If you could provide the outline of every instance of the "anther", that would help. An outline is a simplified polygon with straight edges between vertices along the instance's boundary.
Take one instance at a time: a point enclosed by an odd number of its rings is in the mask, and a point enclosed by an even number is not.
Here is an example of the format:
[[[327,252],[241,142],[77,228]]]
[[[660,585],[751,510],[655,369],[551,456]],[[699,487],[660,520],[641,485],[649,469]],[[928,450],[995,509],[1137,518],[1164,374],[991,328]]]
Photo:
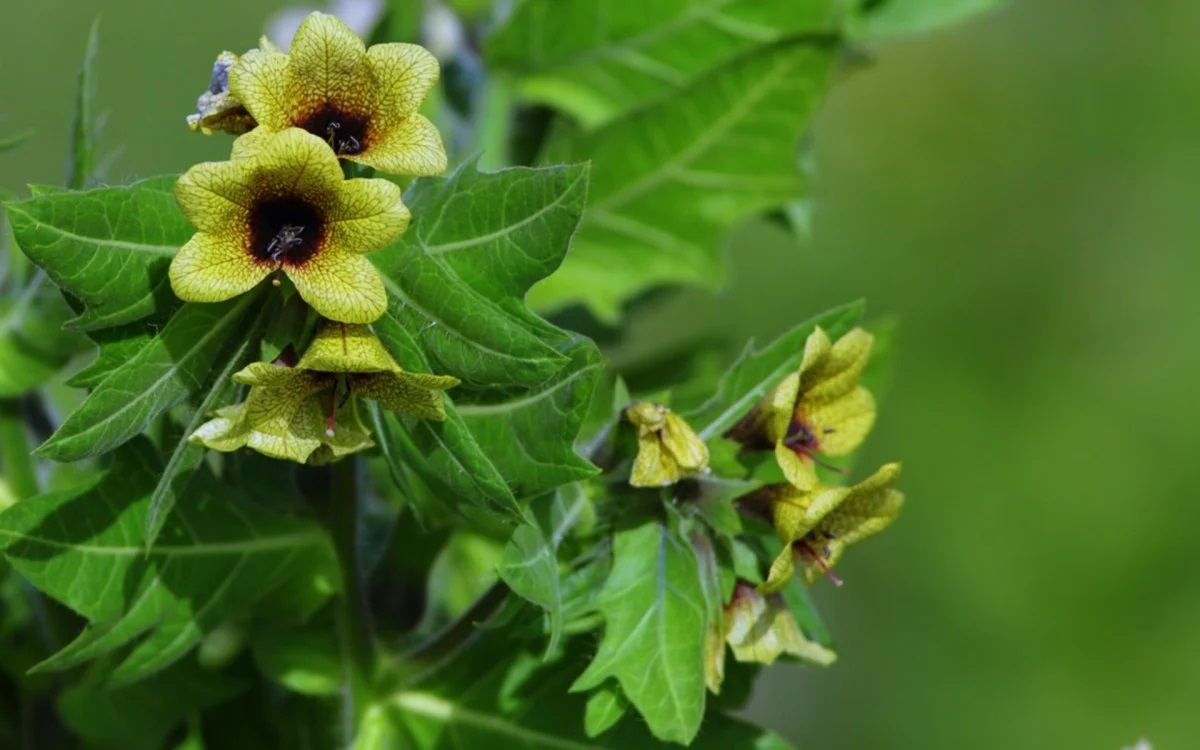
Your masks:
[[[305,228],[304,226],[284,225],[275,236],[268,245],[267,250],[269,256],[272,261],[278,262],[289,250],[302,244],[303,242],[302,234]]]

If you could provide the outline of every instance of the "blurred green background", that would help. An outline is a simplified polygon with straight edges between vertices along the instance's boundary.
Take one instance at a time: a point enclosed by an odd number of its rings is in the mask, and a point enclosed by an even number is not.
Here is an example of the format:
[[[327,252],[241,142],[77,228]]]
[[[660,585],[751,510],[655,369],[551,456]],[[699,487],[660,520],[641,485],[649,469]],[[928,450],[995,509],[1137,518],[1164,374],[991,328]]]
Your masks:
[[[810,748],[1121,748],[1144,736],[1160,750],[1200,746],[1200,581],[1193,575],[1199,498],[1189,478],[1200,412],[1193,395],[1200,373],[1200,192],[1200,5],[1190,0],[1103,4],[1084,0],[1015,0],[1008,7],[939,33],[879,45],[871,65],[843,77],[816,128],[819,187],[814,240],[799,247],[781,227],[763,222],[738,231],[730,240],[731,280],[718,305],[698,291],[660,295],[637,305],[631,335],[613,353],[625,358],[683,332],[712,332],[732,341],[769,337],[828,305],[865,295],[873,315],[897,315],[901,323],[897,371],[862,466],[901,458],[908,506],[892,531],[850,553],[839,571],[848,585],[814,592],[839,641],[841,660],[827,672],[784,666],[766,672],[750,713]],[[174,170],[227,153],[228,141],[194,135],[183,126],[217,50],[251,47],[277,2],[246,0],[164,3],[147,0],[4,0],[0,28],[0,136],[34,126],[35,140],[0,159],[0,186],[61,181],[76,70],[91,19],[101,14],[100,103],[112,112],[100,142],[110,183]]]

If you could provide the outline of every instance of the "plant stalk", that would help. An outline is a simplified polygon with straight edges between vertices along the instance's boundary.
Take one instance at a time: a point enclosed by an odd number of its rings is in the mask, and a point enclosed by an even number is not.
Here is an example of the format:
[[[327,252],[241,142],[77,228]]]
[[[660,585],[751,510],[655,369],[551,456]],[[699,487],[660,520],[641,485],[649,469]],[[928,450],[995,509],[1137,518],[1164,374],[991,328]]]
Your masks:
[[[349,456],[332,464],[330,469],[329,506],[327,510],[328,527],[333,539],[342,575],[342,594],[339,605],[338,626],[349,693],[346,720],[352,736],[356,732],[364,715],[374,701],[375,641],[363,585],[359,553],[359,513],[361,498],[361,464],[358,456]]]

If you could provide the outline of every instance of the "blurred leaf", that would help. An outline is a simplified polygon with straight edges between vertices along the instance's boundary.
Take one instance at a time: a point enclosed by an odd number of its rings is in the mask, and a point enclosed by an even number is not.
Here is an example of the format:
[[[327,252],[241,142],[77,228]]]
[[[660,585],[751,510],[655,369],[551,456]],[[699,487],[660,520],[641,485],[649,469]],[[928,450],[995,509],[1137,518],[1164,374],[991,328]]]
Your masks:
[[[835,340],[855,325],[865,305],[860,301],[831,309],[795,327],[775,340],[762,350],[755,350],[752,340],[738,359],[723,376],[714,393],[702,404],[677,404],[677,408],[702,439],[707,440],[720,436],[747,414],[766,394],[786,376],[798,368],[802,357],[805,341],[814,328],[819,325]]]
[[[847,30],[853,37],[864,40],[871,40],[882,37],[923,32],[960,21],[970,16],[1000,5],[1003,0],[882,0],[878,2],[863,2],[865,9],[853,14],[846,24]]]
[[[28,286],[13,299],[0,299],[0,398],[16,397],[47,383],[56,373],[86,341],[82,336],[63,329],[63,324],[72,313],[55,289],[43,283],[45,275],[39,272]]]
[[[88,619],[91,624],[71,644],[39,665],[40,670],[66,669],[130,644],[136,644],[111,674],[116,684],[139,680],[173,663],[209,633],[233,616],[245,616],[261,602],[271,602],[261,614],[278,619],[301,620],[339,585],[337,561],[327,535],[315,524],[278,515],[238,501],[204,469],[195,476],[163,528],[162,541],[147,553],[144,535],[150,496],[163,469],[154,449],[141,439],[117,452],[113,468],[97,479],[68,491],[49,493],[22,502],[0,514],[0,547],[8,561],[38,588]]]
[[[293,691],[306,695],[320,696],[336,694],[346,681],[340,643],[330,635],[332,623],[323,623],[312,627],[298,628],[264,628],[254,633],[253,652],[256,663],[264,675]]]
[[[102,454],[120,445],[142,431],[152,419],[178,404],[203,387],[213,367],[224,368],[237,349],[230,349],[230,341],[237,342],[247,318],[256,308],[259,295],[248,294],[227,302],[214,304],[189,303],[183,306],[151,342],[103,380],[84,402],[38,450],[39,454],[62,463]]]
[[[561,262],[586,200],[588,166],[571,165],[539,169],[510,169],[495,173],[481,173],[469,161],[445,179],[417,181],[405,197],[417,221],[397,245],[368,255],[384,274],[391,298],[386,319],[404,330],[421,346],[435,371],[453,373],[469,387],[529,387],[543,382],[566,364],[566,359],[538,334],[546,325],[525,308],[523,298],[532,284],[550,274]]]
[[[86,188],[94,175],[94,140],[96,127],[93,109],[93,101],[95,94],[94,67],[98,52],[99,16],[90,27],[84,59],[79,70],[77,81],[76,102],[69,155],[67,186],[76,190]]]
[[[0,137],[0,153],[11,150],[16,148],[32,137],[34,132],[33,129],[27,129],[11,136]]]
[[[697,560],[691,545],[660,521],[654,520],[615,533],[613,540],[613,568],[597,601],[605,620],[605,632],[595,659],[572,687],[573,692],[599,686],[609,677],[616,677],[623,692],[646,721],[651,731],[660,739],[687,744],[693,740],[703,721],[705,703],[704,646],[708,620],[706,613],[708,605]]]
[[[68,325],[83,331],[114,326],[172,308],[177,304],[166,275],[170,260],[195,231],[177,207],[172,190],[175,176],[161,176],[122,187],[101,188],[84,192],[53,191],[36,193],[31,199],[5,204],[16,240],[29,259],[44,269],[56,285],[82,301],[87,309]]]
[[[138,684],[115,689],[94,679],[66,690],[58,700],[58,710],[67,726],[91,743],[89,747],[104,748],[110,750],[158,750],[171,732],[181,723],[191,716],[225,702],[244,689],[243,683],[221,674],[203,670],[192,660],[186,660]]]
[[[593,160],[588,209],[563,268],[533,290],[531,301],[536,307],[555,308],[579,300],[604,321],[616,319],[622,301],[658,283],[689,283],[715,287],[724,277],[718,249],[726,231],[747,217],[778,207],[799,196],[805,183],[794,160],[797,144],[825,90],[833,56],[832,45],[790,42],[774,45],[719,68],[685,88],[585,135],[563,135],[550,141],[545,158],[548,162]]]
[[[596,347],[590,340],[578,339],[564,346],[563,353],[570,358],[570,363],[542,385],[490,401],[458,406],[458,412],[484,452],[500,472],[518,499],[532,497],[552,490],[561,485],[589,478],[597,473],[597,469],[575,451],[574,444],[588,409],[593,389],[603,366],[603,360]]]
[[[528,0],[521,4],[490,40],[487,47],[490,62],[517,75],[521,95],[563,110],[592,128],[643,103],[672,93],[705,73],[744,54],[787,37],[831,31],[833,15],[833,0],[722,0],[656,0],[647,3],[636,0]]]

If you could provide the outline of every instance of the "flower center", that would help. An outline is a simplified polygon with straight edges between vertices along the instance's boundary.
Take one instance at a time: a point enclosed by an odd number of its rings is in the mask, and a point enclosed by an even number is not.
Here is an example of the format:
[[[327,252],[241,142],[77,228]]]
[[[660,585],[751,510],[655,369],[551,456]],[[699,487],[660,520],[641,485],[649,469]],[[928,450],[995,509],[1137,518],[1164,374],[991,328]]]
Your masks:
[[[330,104],[327,104],[296,124],[301,128],[326,140],[338,156],[355,156],[366,149],[368,135],[368,118],[355,115],[339,109]]]
[[[793,419],[783,443],[801,458],[806,458],[825,468],[838,473],[844,474],[845,470],[831,465],[817,458],[816,454],[820,448],[819,441],[810,428],[798,417]],[[826,427],[821,430],[825,434],[833,433],[835,429],[831,427]]]
[[[827,540],[836,539],[835,535],[829,532],[815,531],[809,535],[793,544],[793,549],[799,557],[818,564],[832,583],[840,588],[844,582],[833,574],[826,560],[830,555],[829,545],[823,545],[819,550],[812,545],[809,540],[816,536],[822,536]]]
[[[251,233],[250,252],[258,261],[275,265],[297,266],[302,264],[318,252],[322,244],[324,224],[320,212],[303,200],[293,197],[284,197],[258,203],[251,210],[250,223]]]

